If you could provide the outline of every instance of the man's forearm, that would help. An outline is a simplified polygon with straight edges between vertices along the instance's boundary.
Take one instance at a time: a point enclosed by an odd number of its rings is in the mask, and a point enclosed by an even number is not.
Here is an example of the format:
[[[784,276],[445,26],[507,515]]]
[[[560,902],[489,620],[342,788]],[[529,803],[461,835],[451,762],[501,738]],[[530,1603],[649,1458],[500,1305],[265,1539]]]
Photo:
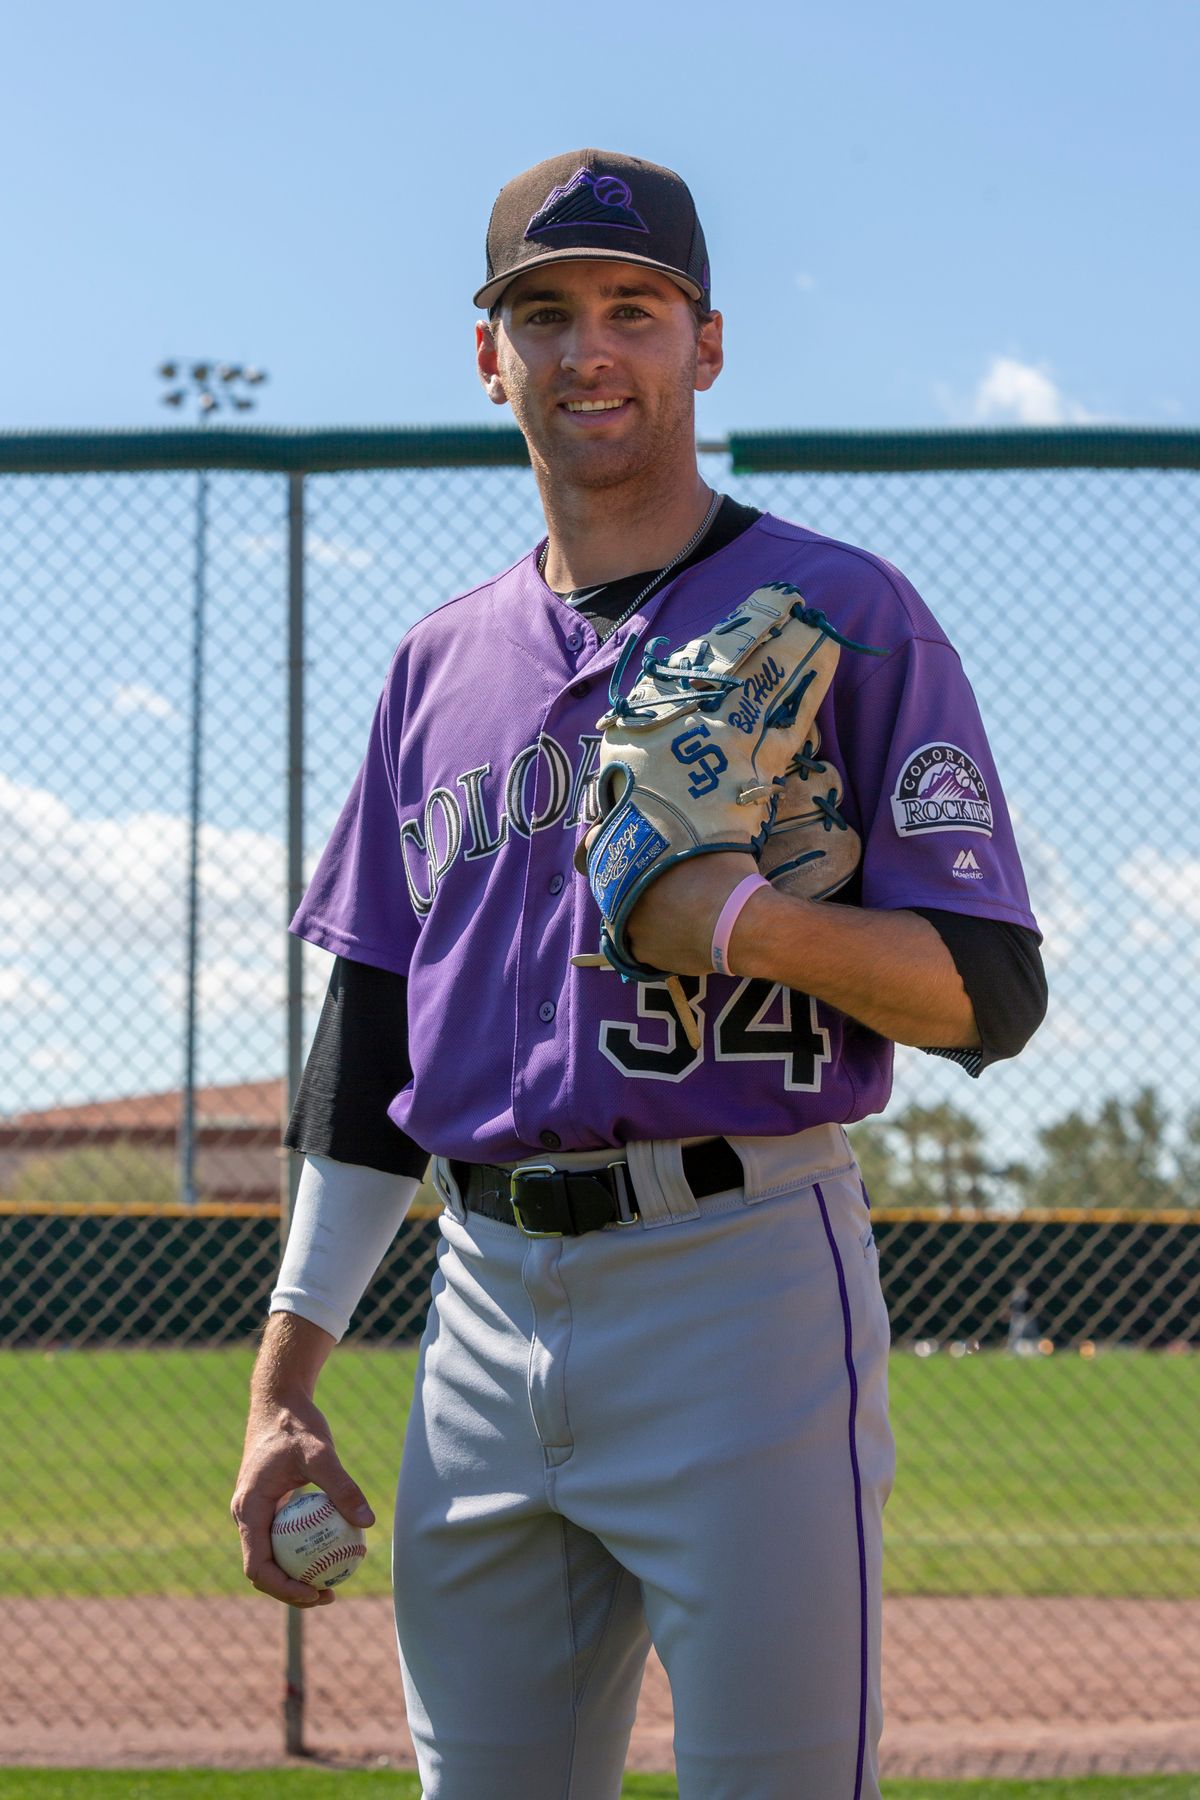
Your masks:
[[[919,915],[903,910],[887,911],[792,899],[769,888],[755,892],[737,920],[730,945],[730,964],[738,974],[768,980],[814,996],[892,1040],[910,1045],[974,1048],[980,1043],[974,1012],[950,952],[934,927]]]
[[[271,1543],[271,1525],[279,1503],[293,1490],[312,1481],[323,1489],[343,1516],[364,1527],[375,1521],[371,1507],[336,1455],[329,1425],[312,1397],[318,1377],[337,1339],[303,1316],[281,1312],[270,1315],[251,1382],[251,1397],[242,1462],[230,1508],[242,1538],[244,1572],[256,1588],[297,1607],[326,1604],[334,1598],[332,1590],[318,1590],[291,1577],[274,1562]]]
[[[279,1408],[299,1396],[311,1399],[321,1370],[337,1341],[330,1333],[306,1318],[290,1312],[276,1312],[269,1316],[251,1380],[251,1410]]]

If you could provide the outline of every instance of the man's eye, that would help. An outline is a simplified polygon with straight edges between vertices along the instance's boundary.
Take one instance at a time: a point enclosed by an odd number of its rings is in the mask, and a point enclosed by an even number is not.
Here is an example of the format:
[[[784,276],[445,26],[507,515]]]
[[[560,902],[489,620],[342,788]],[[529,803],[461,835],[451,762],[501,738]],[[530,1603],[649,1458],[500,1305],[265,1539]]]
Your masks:
[[[541,308],[527,316],[526,323],[531,324],[536,324],[548,322],[555,322],[564,316],[559,309],[551,308]]]
[[[647,318],[651,316],[646,310],[630,302],[618,309],[620,314],[641,318]]]

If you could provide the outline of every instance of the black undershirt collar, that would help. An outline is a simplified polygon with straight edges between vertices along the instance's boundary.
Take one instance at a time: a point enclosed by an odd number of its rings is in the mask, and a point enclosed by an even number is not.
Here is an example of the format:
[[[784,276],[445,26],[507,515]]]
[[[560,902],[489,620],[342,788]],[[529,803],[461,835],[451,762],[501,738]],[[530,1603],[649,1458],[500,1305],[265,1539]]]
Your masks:
[[[592,624],[601,642],[609,635],[615,623],[642,589],[660,571],[652,569],[631,574],[608,583],[570,591],[558,595]],[[748,530],[763,515],[758,509],[740,504],[725,495],[708,531],[692,553],[672,572],[674,576],[714,554]]]

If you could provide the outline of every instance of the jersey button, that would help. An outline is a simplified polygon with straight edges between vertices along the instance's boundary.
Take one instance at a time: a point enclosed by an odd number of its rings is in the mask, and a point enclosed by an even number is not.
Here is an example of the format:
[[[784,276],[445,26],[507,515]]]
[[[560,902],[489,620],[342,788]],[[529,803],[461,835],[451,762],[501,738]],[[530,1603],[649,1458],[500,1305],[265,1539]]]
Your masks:
[[[550,880],[548,885],[550,894],[555,895],[559,894],[562,890],[564,885],[564,876],[560,873],[556,873]]]
[[[545,1000],[539,1005],[538,1012],[539,1019],[544,1023],[549,1023],[555,1017],[556,1007],[552,1001]]]
[[[578,651],[582,646],[584,640],[581,632],[577,630],[573,630],[566,638],[566,646],[573,651]]]
[[[561,1145],[561,1138],[555,1131],[547,1129],[540,1132],[539,1137],[540,1143],[547,1149],[558,1149]]]
[[[571,696],[575,698],[583,698],[589,693],[589,683],[580,681],[572,685],[569,691]]]

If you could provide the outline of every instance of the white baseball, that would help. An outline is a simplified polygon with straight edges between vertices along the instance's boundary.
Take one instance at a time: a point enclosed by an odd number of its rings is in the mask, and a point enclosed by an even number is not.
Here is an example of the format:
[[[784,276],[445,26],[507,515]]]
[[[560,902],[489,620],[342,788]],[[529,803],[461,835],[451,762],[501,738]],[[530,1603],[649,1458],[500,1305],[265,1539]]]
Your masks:
[[[275,1516],[271,1535],[273,1559],[289,1576],[321,1589],[332,1587],[350,1577],[367,1552],[363,1530],[347,1521],[336,1509],[326,1494],[319,1489],[304,1492],[292,1498]]]

